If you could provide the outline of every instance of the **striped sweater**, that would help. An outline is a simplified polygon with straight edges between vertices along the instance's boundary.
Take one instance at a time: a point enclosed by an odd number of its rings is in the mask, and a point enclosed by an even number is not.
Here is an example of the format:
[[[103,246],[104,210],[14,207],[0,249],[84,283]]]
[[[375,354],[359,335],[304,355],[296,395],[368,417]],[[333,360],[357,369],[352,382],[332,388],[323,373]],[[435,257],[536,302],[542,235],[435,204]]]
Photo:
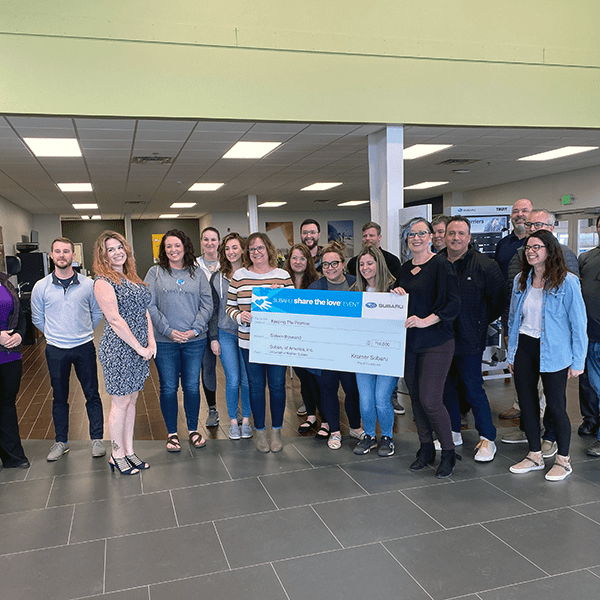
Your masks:
[[[227,300],[227,314],[231,318],[238,324],[238,329],[239,347],[249,349],[250,345],[250,324],[242,323],[240,317],[242,312],[247,311],[251,311],[252,291],[253,287],[269,287],[273,285],[284,287],[295,288],[289,275],[284,269],[276,268],[264,274],[254,273],[245,268],[240,268],[233,275],[229,286]]]

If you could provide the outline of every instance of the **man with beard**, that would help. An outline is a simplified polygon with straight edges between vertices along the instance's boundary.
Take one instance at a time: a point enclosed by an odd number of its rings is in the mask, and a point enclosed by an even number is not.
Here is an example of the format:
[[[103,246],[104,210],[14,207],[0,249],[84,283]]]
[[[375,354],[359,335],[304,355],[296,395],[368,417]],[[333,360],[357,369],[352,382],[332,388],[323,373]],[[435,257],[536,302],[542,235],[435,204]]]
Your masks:
[[[399,278],[400,266],[400,261],[397,256],[381,248],[381,239],[382,241],[381,227],[378,223],[372,222],[368,222],[362,226],[362,247],[374,246],[380,249],[384,257],[388,269],[395,279]],[[347,269],[350,274],[356,276],[356,257],[354,257],[347,262]]]
[[[33,324],[44,333],[47,343],[45,352],[53,391],[53,418],[55,430],[55,441],[47,457],[47,461],[56,461],[69,451],[68,441],[69,407],[68,401],[70,372],[72,364],[85,396],[93,458],[107,454],[103,442],[103,410],[98,388],[96,353],[93,341],[94,330],[103,318],[103,314],[95,299],[93,281],[75,272],[72,268],[74,245],[68,238],[58,238],[51,244],[51,255],[56,269],[34,285],[31,301]]]
[[[532,210],[533,206],[530,200],[526,199],[520,199],[513,205],[511,213],[511,221],[513,225],[513,232],[509,235],[501,239],[496,246],[494,258],[500,266],[505,281],[507,281],[508,275],[508,267],[511,260],[519,248],[524,244],[527,233],[525,224]]]
[[[315,264],[316,269],[320,274],[322,271],[321,261],[322,263],[321,254],[322,246],[318,245],[321,232],[320,225],[315,219],[307,219],[302,222],[300,228],[301,242],[308,247]]]

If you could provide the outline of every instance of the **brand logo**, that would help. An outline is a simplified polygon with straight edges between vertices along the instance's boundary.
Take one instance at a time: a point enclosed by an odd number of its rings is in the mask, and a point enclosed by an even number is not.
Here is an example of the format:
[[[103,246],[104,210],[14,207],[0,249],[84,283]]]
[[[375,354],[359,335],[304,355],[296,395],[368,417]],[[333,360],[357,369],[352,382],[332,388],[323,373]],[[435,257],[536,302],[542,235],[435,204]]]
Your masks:
[[[374,302],[369,302],[364,305],[368,308],[376,308],[377,306],[378,305]]]

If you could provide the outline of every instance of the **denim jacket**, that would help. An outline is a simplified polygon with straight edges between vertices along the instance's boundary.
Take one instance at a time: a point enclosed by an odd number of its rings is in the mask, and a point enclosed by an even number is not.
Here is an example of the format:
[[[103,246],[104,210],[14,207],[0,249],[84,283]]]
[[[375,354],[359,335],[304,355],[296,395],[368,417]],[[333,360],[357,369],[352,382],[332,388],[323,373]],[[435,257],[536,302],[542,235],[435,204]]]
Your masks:
[[[543,291],[543,300],[540,345],[540,372],[556,372],[569,367],[579,371],[584,369],[588,343],[587,332],[587,318],[578,277],[569,272],[559,290]],[[508,354],[508,362],[513,365],[517,348],[524,300],[531,287],[531,273],[525,291],[519,290],[516,277],[513,287],[508,323],[509,331]]]

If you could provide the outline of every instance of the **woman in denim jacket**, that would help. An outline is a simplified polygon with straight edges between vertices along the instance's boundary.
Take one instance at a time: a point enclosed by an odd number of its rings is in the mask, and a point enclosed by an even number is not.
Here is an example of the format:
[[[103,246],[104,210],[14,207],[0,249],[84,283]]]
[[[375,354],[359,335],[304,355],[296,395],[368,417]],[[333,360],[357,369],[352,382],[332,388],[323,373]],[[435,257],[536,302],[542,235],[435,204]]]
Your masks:
[[[587,318],[578,277],[567,271],[563,254],[557,239],[548,231],[540,230],[531,234],[525,243],[522,271],[515,279],[510,306],[508,357],[509,367],[513,373],[522,413],[521,418],[529,444],[529,452],[524,460],[509,468],[512,473],[522,473],[545,468],[541,450],[539,414],[540,414],[537,382],[541,375],[548,408],[555,422],[558,450],[554,465],[545,476],[548,481],[561,481],[572,472],[569,455],[571,425],[566,409],[566,386],[568,378],[578,376],[583,372],[587,346]]]

